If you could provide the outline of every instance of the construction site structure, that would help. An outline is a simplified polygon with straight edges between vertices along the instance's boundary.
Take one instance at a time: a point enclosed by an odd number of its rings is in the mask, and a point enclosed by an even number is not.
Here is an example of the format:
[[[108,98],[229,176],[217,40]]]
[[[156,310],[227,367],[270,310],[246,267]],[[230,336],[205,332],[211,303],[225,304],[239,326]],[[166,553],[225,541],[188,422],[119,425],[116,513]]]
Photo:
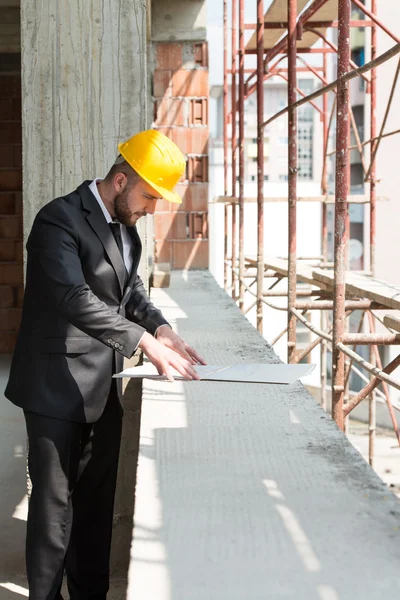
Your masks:
[[[332,356],[332,415],[339,427],[345,431],[348,415],[366,398],[369,402],[369,460],[373,464],[377,400],[386,402],[399,444],[400,434],[395,413],[400,407],[390,396],[389,385],[400,391],[400,382],[390,374],[400,365],[400,354],[384,365],[378,348],[400,344],[400,287],[375,279],[376,252],[377,190],[376,160],[382,138],[398,134],[399,130],[387,131],[387,122],[392,106],[400,69],[400,58],[388,95],[387,104],[379,130],[376,117],[378,68],[400,54],[400,39],[377,17],[379,0],[371,0],[368,6],[359,0],[273,0],[265,13],[265,0],[256,1],[255,23],[244,23],[245,0],[224,1],[224,195],[215,199],[224,204],[224,284],[243,312],[256,308],[256,326],[263,333],[263,310],[265,306],[287,311],[287,327],[272,341],[272,345],[287,334],[287,360],[291,363],[302,361],[319,345],[321,350],[321,405],[327,407],[327,373],[328,351]],[[320,197],[298,198],[298,152],[297,109],[308,103],[320,113],[323,132],[323,158]],[[288,145],[287,197],[265,198],[264,193],[264,131],[269,124],[280,118],[287,118]],[[321,251],[319,256],[300,257],[297,251],[297,206],[299,201],[316,201],[321,203]],[[288,240],[287,257],[264,256],[264,202],[283,202],[288,204]],[[349,207],[353,204],[368,206],[369,256],[362,271],[350,271],[348,267]],[[257,198],[247,198],[244,193],[245,153],[245,100],[254,93],[257,99]],[[350,98],[350,81],[362,77],[365,93],[370,96],[369,135],[362,142]],[[281,76],[287,83],[287,106],[265,121],[264,90],[265,80]],[[244,249],[244,207],[247,202],[257,202],[257,257],[246,256]],[[370,60],[360,66],[351,60],[351,31],[362,29],[370,36]],[[363,177],[368,193],[350,194],[350,152],[359,152]],[[298,89],[297,73],[305,68],[322,83],[311,95]],[[305,350],[296,348],[296,326],[299,322],[313,333],[315,338]],[[328,205],[334,203],[334,242],[333,261],[328,262]],[[390,49],[377,55],[377,30],[383,31],[391,41]],[[349,392],[350,374],[355,372],[366,385],[354,395]],[[337,55],[336,76],[328,82],[328,55]],[[349,318],[356,311],[361,315],[357,332],[350,333]],[[329,162],[334,156],[334,194],[330,193],[328,178]],[[257,69],[245,68],[247,55],[257,55]],[[318,327],[306,317],[312,311],[318,311],[321,319]],[[311,65],[307,53],[321,56],[321,66]],[[287,306],[278,306],[270,301],[274,297],[287,297]],[[231,8],[231,53],[229,57],[228,12]],[[368,360],[356,349],[362,345],[370,349]],[[335,148],[329,151],[334,123],[336,123]],[[337,43],[332,42],[331,30],[337,30]],[[362,18],[353,19],[352,9],[357,9]],[[277,285],[285,279],[288,283],[284,291]],[[254,32],[245,44],[245,35],[247,30]],[[245,298],[252,298],[251,304],[245,307]],[[231,163],[231,183],[228,168],[229,158]],[[265,290],[264,281],[270,282]]]

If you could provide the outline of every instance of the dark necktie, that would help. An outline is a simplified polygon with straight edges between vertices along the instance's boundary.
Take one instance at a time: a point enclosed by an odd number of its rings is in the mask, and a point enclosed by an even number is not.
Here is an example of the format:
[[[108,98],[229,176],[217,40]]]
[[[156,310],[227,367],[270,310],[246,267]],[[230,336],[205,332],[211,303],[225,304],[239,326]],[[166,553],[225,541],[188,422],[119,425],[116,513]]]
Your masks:
[[[123,245],[121,231],[120,223],[118,222],[113,222],[113,221],[109,223],[109,225],[111,230],[119,250],[123,260],[124,260],[123,249]]]

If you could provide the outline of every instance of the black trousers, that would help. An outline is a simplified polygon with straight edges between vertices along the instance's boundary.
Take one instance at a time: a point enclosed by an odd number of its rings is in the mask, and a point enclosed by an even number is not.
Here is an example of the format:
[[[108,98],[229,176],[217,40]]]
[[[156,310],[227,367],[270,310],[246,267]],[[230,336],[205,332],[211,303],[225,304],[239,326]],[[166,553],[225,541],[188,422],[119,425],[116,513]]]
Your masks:
[[[65,569],[71,600],[105,600],[109,586],[109,566],[114,500],[122,425],[122,409],[117,397],[115,382],[113,383],[106,407],[98,422],[90,424],[62,421],[26,411],[25,416],[29,441],[28,467],[32,483],[32,492],[29,504],[26,547],[26,563],[30,600],[55,600],[59,597]]]

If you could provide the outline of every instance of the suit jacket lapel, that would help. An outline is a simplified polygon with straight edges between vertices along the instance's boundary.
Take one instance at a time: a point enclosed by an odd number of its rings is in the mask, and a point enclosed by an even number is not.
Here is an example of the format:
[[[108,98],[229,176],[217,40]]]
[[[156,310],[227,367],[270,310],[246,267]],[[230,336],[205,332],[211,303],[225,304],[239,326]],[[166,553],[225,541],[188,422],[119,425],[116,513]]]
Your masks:
[[[126,272],[125,265],[113,235],[101,209],[96,199],[89,189],[90,181],[86,181],[78,187],[77,191],[81,197],[84,208],[88,211],[86,218],[93,230],[99,238],[103,245],[117,276],[122,296],[125,285],[125,276]]]
[[[127,227],[127,230],[130,236],[132,241],[133,255],[133,259],[132,266],[126,286],[121,304],[124,305],[129,299],[133,284],[136,277],[137,271],[141,256],[142,250],[142,244],[139,235],[135,226],[132,227]]]

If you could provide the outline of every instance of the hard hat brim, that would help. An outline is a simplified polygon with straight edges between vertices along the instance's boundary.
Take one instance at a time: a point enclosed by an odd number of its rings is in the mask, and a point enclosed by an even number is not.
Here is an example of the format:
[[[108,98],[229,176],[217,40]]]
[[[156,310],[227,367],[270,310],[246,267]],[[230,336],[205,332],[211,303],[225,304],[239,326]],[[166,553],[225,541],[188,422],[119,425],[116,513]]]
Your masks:
[[[151,185],[153,189],[157,191],[160,195],[161,197],[170,202],[176,204],[180,204],[182,203],[182,199],[178,194],[178,193],[174,191],[168,190],[159,186],[154,185],[153,183],[142,177],[145,181]]]
[[[160,196],[171,203],[180,204],[182,203],[182,199],[177,192],[169,190],[160,186],[155,185],[154,183],[140,173],[138,173],[141,178],[147,183],[156,191],[160,194]]]

